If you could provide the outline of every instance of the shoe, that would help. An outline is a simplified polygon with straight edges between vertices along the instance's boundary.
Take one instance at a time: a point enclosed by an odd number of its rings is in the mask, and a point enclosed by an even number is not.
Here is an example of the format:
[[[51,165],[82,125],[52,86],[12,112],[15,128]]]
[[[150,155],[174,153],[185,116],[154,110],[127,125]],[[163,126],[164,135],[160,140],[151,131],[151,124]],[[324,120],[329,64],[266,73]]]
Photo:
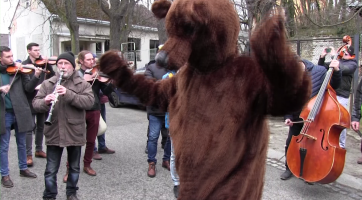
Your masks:
[[[102,160],[102,158],[98,152],[99,151],[95,151],[94,153],[93,151],[93,159],[96,160]]]
[[[179,186],[177,185],[175,185],[173,190],[176,200],[178,197]]]
[[[96,176],[96,172],[90,167],[84,167],[83,170],[85,173],[91,176]]]
[[[149,177],[153,178],[154,177],[156,176],[156,167],[154,162],[150,162],[149,164],[148,173],[147,173]]]
[[[36,151],[35,153],[35,157],[42,158],[46,158],[47,156],[45,152],[41,151]]]
[[[27,158],[27,166],[29,167],[33,166],[33,162],[32,155],[28,155]]]
[[[63,178],[63,183],[67,183],[67,180],[69,172],[69,168],[68,167],[65,175]]]
[[[24,169],[26,170],[20,170],[20,176],[30,178],[35,178],[38,176],[34,173],[30,172],[30,170],[28,169]]]
[[[283,174],[281,174],[280,178],[283,180],[287,180],[292,177],[292,174],[290,170],[288,169],[287,168]]]
[[[362,164],[362,157],[357,160],[357,164]]]
[[[67,196],[67,200],[78,200],[77,196],[75,195],[77,194],[73,194],[69,196]]]
[[[43,198],[43,200],[56,200],[53,198]]]
[[[165,168],[170,171],[170,162],[168,161],[163,161],[162,166],[164,168]]]
[[[98,152],[100,154],[114,154],[115,152],[115,151],[110,149],[106,147],[107,148],[101,149],[99,149]]]
[[[13,187],[13,182],[11,180],[9,175],[7,176],[3,176],[1,179],[1,183],[3,187],[9,188]]]
[[[148,154],[148,146],[146,144],[145,153]]]

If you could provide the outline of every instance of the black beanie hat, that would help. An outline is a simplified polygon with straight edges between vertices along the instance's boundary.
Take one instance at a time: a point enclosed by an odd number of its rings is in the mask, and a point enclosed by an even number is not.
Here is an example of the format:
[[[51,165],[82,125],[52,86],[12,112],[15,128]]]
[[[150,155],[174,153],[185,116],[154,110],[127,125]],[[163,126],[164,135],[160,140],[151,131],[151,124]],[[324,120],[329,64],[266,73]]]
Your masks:
[[[347,50],[347,52],[348,52],[350,56],[355,55],[354,53],[354,49],[351,45]]]
[[[76,64],[75,66],[75,61],[74,54],[71,52],[67,52],[60,54],[57,59],[56,61],[56,65],[60,59],[64,59],[68,61],[72,64],[73,68],[75,68]]]

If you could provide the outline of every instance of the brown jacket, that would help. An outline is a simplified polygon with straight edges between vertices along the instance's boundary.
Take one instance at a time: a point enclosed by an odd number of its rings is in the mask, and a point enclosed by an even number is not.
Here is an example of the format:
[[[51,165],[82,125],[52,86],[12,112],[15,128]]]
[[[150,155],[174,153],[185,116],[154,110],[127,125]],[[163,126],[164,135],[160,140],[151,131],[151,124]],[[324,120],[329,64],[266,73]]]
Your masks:
[[[50,126],[45,126],[44,130],[44,134],[46,138],[46,145],[51,145],[63,147],[70,146],[83,146],[86,142],[85,112],[93,106],[94,100],[94,96],[92,90],[91,85],[82,79],[77,73],[73,73],[73,75],[66,80],[62,80],[61,84],[67,89],[66,94],[58,97],[58,102],[55,104],[51,119],[52,125]],[[34,110],[40,113],[47,113],[48,116],[51,105],[46,105],[44,100],[47,95],[53,92],[59,78],[59,74],[43,82],[39,91],[33,101]]]

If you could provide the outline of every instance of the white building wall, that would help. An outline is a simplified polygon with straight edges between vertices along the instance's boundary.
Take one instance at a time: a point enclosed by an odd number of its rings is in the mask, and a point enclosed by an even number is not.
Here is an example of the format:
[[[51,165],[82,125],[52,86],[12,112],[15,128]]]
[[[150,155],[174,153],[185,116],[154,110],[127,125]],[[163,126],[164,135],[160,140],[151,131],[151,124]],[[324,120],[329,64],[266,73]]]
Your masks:
[[[49,15],[48,11],[42,9],[37,5],[36,1],[32,1],[31,7],[25,9],[21,5],[16,12],[15,17],[12,24],[13,24],[10,34],[11,41],[10,48],[12,49],[15,59],[25,60],[28,56],[27,54],[26,45],[32,42],[38,43],[40,45],[41,55],[46,56],[51,56],[51,42],[49,36],[50,28],[50,24],[48,19]]]

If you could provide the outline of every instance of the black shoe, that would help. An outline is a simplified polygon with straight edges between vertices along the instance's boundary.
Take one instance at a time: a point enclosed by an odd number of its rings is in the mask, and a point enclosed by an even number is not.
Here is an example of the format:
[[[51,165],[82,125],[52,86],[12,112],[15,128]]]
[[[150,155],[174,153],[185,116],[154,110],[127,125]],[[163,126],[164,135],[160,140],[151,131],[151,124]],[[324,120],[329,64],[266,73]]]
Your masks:
[[[37,176],[37,175],[29,171],[29,169],[25,169],[27,170],[20,170],[20,176],[30,178],[36,178]]]
[[[175,187],[174,185],[173,193],[174,191],[175,198],[179,198],[178,197],[179,186],[177,184]]]
[[[43,200],[56,200],[53,198],[43,198]]]
[[[1,178],[1,182],[2,186],[7,187],[5,188],[9,188],[13,187],[13,182],[11,180],[9,174],[8,176],[4,176]]]
[[[79,200],[76,195],[77,194],[73,194],[69,196],[67,196],[67,200]]]
[[[145,153],[148,154],[148,146],[146,144]]]
[[[286,169],[283,174],[281,174],[280,178],[283,180],[287,180],[292,177],[292,174],[290,170],[288,169]]]

